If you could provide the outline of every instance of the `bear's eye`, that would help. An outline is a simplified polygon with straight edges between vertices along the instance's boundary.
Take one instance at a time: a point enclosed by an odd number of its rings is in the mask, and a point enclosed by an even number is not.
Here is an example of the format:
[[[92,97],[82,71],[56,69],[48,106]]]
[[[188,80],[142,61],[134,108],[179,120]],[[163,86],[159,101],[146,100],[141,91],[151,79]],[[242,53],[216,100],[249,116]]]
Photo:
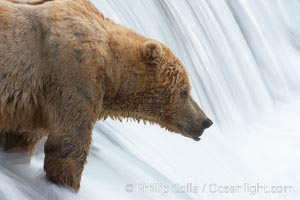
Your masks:
[[[180,95],[181,98],[187,98],[188,96],[188,92],[189,91],[185,90],[181,92]]]

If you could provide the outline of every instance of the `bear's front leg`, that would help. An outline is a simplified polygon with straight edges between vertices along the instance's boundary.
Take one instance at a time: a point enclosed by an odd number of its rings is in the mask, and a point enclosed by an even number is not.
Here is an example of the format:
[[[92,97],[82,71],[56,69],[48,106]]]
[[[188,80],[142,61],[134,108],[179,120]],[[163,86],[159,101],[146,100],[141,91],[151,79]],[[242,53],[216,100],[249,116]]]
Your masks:
[[[46,172],[46,177],[52,182],[56,184],[72,187],[76,192],[79,189],[82,172],[85,164],[91,142],[92,126],[90,125],[81,124],[71,129],[62,128],[61,130],[57,130],[57,132],[50,133],[45,145],[45,155],[44,168]]]

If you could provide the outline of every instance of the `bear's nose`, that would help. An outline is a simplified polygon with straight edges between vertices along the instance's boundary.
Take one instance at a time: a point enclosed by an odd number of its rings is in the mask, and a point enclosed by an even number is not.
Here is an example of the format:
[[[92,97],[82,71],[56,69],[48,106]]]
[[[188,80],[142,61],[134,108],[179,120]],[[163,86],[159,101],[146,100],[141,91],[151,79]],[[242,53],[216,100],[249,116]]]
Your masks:
[[[213,123],[210,119],[206,119],[208,120],[203,121],[202,125],[204,129],[206,129],[213,125]]]

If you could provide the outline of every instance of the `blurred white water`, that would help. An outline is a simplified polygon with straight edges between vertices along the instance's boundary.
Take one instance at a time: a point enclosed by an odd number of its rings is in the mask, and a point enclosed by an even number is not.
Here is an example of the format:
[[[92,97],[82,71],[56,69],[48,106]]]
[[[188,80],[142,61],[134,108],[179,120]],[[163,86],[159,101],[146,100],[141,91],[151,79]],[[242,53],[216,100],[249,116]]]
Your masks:
[[[96,124],[94,131],[94,140],[88,162],[84,172],[80,193],[75,194],[66,189],[48,183],[44,178],[42,144],[30,164],[26,164],[21,155],[0,153],[0,199],[106,199],[147,199],[210,199],[238,199],[300,199],[300,176],[298,170],[300,166],[300,129],[298,125],[300,110],[299,94],[300,90],[300,3],[296,0],[132,0],[94,0],[93,2],[105,15],[118,22],[127,26],[144,35],[161,41],[171,48],[184,63],[189,73],[193,88],[193,96],[215,123],[213,127],[206,131],[200,142],[195,142],[178,135],[169,133],[156,126],[128,123],[122,123],[109,120]],[[268,193],[269,189],[243,187],[255,185],[265,186],[291,186],[293,191]],[[216,186],[242,186],[239,190],[226,193],[221,189],[216,191]],[[192,191],[188,190],[187,185],[194,186]],[[147,189],[143,186],[153,187]]]

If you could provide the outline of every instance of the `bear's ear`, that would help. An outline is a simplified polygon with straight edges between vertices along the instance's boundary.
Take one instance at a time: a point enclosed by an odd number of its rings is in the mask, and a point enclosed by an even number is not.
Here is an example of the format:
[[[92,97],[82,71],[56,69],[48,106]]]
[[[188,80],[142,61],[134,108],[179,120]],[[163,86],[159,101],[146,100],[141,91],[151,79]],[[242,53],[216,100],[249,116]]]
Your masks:
[[[143,58],[148,63],[154,64],[158,62],[162,57],[164,52],[163,53],[163,49],[160,43],[157,42],[152,40],[147,40],[149,41],[144,42],[141,47],[141,54]]]

